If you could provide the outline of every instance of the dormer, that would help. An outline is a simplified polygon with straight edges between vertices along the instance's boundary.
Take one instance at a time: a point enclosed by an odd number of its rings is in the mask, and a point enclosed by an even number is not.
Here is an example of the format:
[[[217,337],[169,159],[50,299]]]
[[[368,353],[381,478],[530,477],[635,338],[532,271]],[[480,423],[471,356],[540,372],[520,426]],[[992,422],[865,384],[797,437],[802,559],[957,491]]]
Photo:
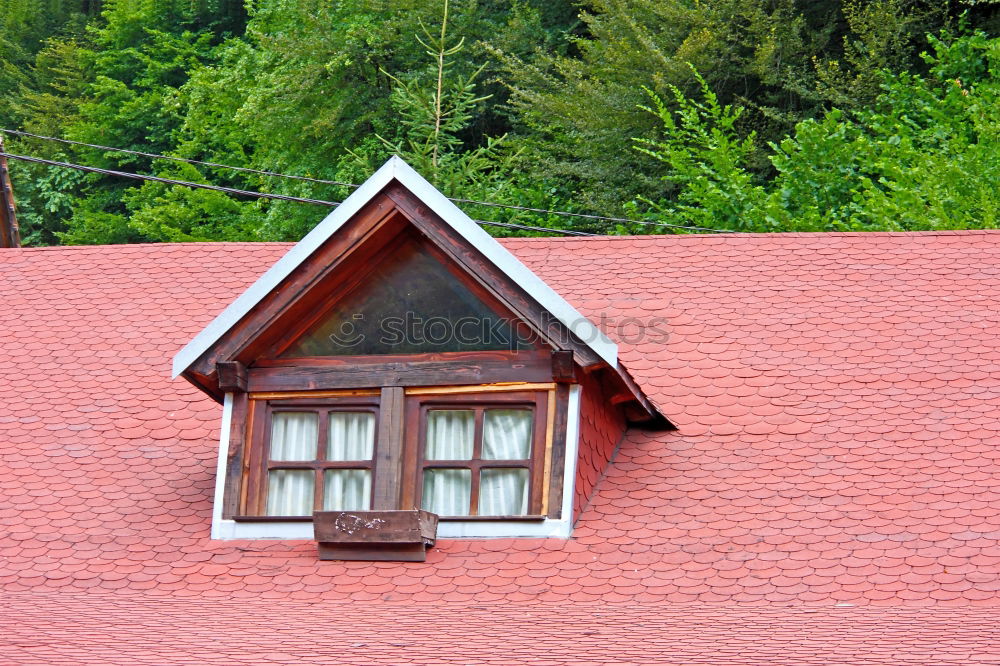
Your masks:
[[[174,357],[174,372],[224,404],[212,538],[312,538],[313,512],[423,509],[439,516],[438,537],[570,536],[574,515],[630,422],[659,428],[668,425],[617,360],[617,345],[400,159],[393,157]]]

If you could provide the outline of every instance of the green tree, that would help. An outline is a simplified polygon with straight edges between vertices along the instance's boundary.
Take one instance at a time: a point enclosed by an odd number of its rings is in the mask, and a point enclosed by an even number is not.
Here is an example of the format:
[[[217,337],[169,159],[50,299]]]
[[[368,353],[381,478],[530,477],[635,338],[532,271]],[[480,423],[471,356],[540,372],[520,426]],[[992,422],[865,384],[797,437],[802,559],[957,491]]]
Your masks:
[[[676,106],[670,108],[653,90],[645,89],[654,106],[641,105],[641,109],[659,119],[663,126],[662,136],[657,139],[635,139],[637,151],[654,159],[666,166],[668,172],[660,178],[675,191],[674,200],[654,202],[646,198],[640,198],[661,216],[677,224],[745,231],[759,230],[762,225],[760,215],[766,192],[749,166],[756,149],[756,133],[742,137],[736,126],[745,111],[744,107],[720,104],[716,95],[701,75],[693,72],[700,85],[702,101],[687,98],[678,87],[668,86]]]
[[[62,133],[69,139],[155,153],[171,151],[184,118],[179,91],[193,73],[215,58],[218,43],[232,30],[241,31],[243,19],[232,0],[193,2],[186,0],[161,0],[139,3],[122,0],[105,0],[100,22],[88,26],[89,48],[78,53],[89,75],[74,118],[63,124]],[[131,222],[138,203],[150,198],[141,194],[142,186],[108,177],[88,176],[77,193],[73,213],[57,236],[65,243],[122,242],[169,239],[149,232],[157,226]],[[141,156],[77,148],[73,153],[80,160],[96,166],[157,173],[169,172],[170,167]]]
[[[667,166],[660,178],[674,190],[672,196],[649,202],[651,212],[666,222],[747,231],[915,230],[996,228],[999,199],[995,186],[1000,173],[1000,41],[979,32],[956,39],[946,36],[930,39],[935,53],[924,56],[928,75],[883,72],[883,90],[872,107],[849,113],[834,108],[819,118],[802,120],[782,141],[768,143],[769,158],[777,175],[766,181],[752,171],[748,160],[754,137],[741,135],[737,121],[743,109],[721,105],[706,84],[699,101],[689,99],[675,89],[675,111],[653,96],[655,105],[646,111],[661,121],[664,135],[656,140],[638,139],[637,149]]]
[[[656,200],[670,194],[666,184],[649,176],[655,172],[653,161],[630,150],[631,137],[654,138],[656,119],[638,108],[647,101],[642,89],[645,85],[663,99],[672,99],[674,86],[690,96],[700,87],[687,64],[695,65],[724,104],[737,103],[747,108],[739,121],[743,132],[757,131],[760,150],[752,156],[750,166],[763,177],[773,171],[763,149],[768,141],[780,139],[798,120],[822,114],[832,103],[852,109],[871,103],[877,93],[882,69],[890,63],[900,69],[923,66],[916,57],[926,30],[936,30],[950,19],[945,4],[919,0],[856,1],[728,0],[709,2],[682,0],[590,0],[581,16],[584,28],[567,54],[543,53],[530,62],[496,47],[492,53],[505,64],[511,102],[519,123],[517,143],[533,156],[533,172],[573,183],[579,199],[594,210],[616,215],[637,195]]]
[[[449,1],[445,0],[439,31],[432,31],[420,23],[421,33],[414,37],[425,50],[430,62],[426,68],[405,75],[407,80],[386,72],[393,84],[390,101],[399,118],[398,140],[391,140],[378,135],[384,149],[375,153],[379,161],[388,153],[400,155],[444,193],[451,196],[484,197],[495,196],[507,180],[505,170],[509,165],[501,145],[505,137],[487,137],[484,145],[467,148],[459,135],[467,129],[479,108],[489,97],[476,95],[476,80],[483,68],[464,76],[456,75],[454,59],[464,50],[464,37],[452,43],[447,35]],[[358,155],[365,167],[372,167],[371,161]]]
[[[401,119],[403,88],[418,89],[431,74],[424,48],[411,35],[440,20],[442,5],[411,0],[351,0],[343,2],[259,0],[249,5],[250,19],[245,33],[205,52],[196,43],[191,51],[157,57],[163,65],[189,55],[193,59],[181,68],[188,78],[180,85],[143,88],[151,103],[160,107],[163,144],[152,144],[148,132],[156,124],[147,123],[147,137],[136,135],[136,142],[184,157],[327,180],[359,182],[391,151],[378,137],[395,144],[412,135],[419,123],[416,118]],[[224,223],[212,218],[222,209],[214,196],[147,183],[135,194],[131,185],[119,196],[117,213],[141,237],[150,240],[297,240],[323,216],[322,209],[295,203],[243,200],[225,208]],[[466,38],[466,51],[449,61],[448,81],[472,84],[481,68],[468,56],[478,42],[490,35],[511,43],[530,34],[541,39],[552,33],[544,24],[558,19],[507,1],[480,2],[460,0],[450,7],[448,25]],[[455,148],[441,151],[443,169],[452,169],[453,155],[461,154],[469,168],[479,159],[481,175],[498,173],[485,165],[496,151],[491,142],[506,121],[491,96],[483,95],[448,122],[437,137]],[[159,162],[149,164],[159,175],[338,202],[350,192],[350,188],[215,169],[192,168]],[[135,128],[134,121],[120,116],[95,119],[92,129]],[[467,196],[485,196],[484,178],[453,182]],[[172,44],[166,35],[157,37],[160,52]],[[127,144],[131,136],[117,135],[115,145]],[[111,108],[120,115],[128,106],[120,102]],[[82,242],[82,236],[64,236],[64,241]],[[351,153],[368,157],[363,166]],[[157,117],[151,108],[143,114],[156,121]],[[191,207],[183,216],[177,213],[182,206]],[[451,87],[441,98],[452,99]]]
[[[850,115],[834,111],[819,119],[809,119],[799,124],[794,135],[777,145],[772,159],[779,174],[773,184],[774,192],[793,220],[825,229],[912,230],[996,228],[999,198],[995,186],[1000,170],[1000,41],[979,32],[957,39],[950,38],[930,39],[934,52],[925,56],[929,71],[926,77],[907,73],[885,74],[884,90],[873,106]]]

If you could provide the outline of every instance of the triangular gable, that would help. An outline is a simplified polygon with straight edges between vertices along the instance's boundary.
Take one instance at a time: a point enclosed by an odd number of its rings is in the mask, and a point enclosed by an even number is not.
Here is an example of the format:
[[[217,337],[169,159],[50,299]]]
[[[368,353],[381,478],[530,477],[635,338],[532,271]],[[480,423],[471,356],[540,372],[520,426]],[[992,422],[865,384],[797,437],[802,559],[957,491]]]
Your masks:
[[[215,344],[302,263],[388,185],[395,180],[439,217],[461,237],[473,246],[500,272],[523,289],[527,294],[559,322],[573,332],[580,341],[611,368],[618,368],[617,347],[591,322],[582,315],[400,158],[394,156],[353,193],[210,323],[189,343],[176,354],[173,360],[173,377],[178,376]]]
[[[309,323],[298,337],[284,340],[280,348],[273,350],[275,358],[315,358],[366,355],[437,353],[476,351],[511,351],[532,349],[532,341],[515,322],[515,316],[486,301],[449,270],[444,260],[415,239],[410,238],[379,254],[379,262],[361,275],[356,286],[334,300],[332,306]],[[461,330],[451,330],[453,321],[462,324]],[[421,326],[430,321],[432,326]]]

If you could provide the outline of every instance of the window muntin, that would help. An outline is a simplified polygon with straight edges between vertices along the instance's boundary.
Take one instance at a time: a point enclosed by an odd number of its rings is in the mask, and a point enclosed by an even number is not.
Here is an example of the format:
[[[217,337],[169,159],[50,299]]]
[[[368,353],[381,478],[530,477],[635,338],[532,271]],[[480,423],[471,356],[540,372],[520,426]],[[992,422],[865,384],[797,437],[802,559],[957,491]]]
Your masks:
[[[366,510],[371,508],[378,409],[376,404],[340,404],[336,402],[310,405],[286,404],[276,401],[268,405],[268,426],[262,444],[265,450],[263,467],[264,515],[274,517],[310,517],[315,510]]]
[[[445,517],[509,517],[536,514],[540,511],[545,410],[543,400],[536,396],[522,394],[503,398],[487,395],[461,398],[443,402],[429,399],[421,406],[418,439],[417,472],[419,476],[417,504],[424,509]]]

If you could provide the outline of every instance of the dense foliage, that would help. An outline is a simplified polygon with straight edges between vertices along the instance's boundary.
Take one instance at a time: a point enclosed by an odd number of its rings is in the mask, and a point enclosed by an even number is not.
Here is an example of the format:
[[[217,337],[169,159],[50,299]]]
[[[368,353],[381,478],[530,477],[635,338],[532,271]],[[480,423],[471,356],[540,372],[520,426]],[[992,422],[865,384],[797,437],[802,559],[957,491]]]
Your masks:
[[[625,217],[671,225],[750,231],[996,228],[995,186],[1000,164],[1000,2],[901,0],[269,0],[0,0],[0,126],[83,142],[344,183],[359,183],[392,153],[400,154],[450,196],[542,209]],[[245,197],[13,161],[11,166],[25,241],[31,244],[298,239],[326,213],[318,206]],[[8,152],[189,181],[331,201],[347,196],[350,187],[199,165],[7,135]],[[605,233],[683,232],[674,226],[620,223],[463,204],[476,219]]]

